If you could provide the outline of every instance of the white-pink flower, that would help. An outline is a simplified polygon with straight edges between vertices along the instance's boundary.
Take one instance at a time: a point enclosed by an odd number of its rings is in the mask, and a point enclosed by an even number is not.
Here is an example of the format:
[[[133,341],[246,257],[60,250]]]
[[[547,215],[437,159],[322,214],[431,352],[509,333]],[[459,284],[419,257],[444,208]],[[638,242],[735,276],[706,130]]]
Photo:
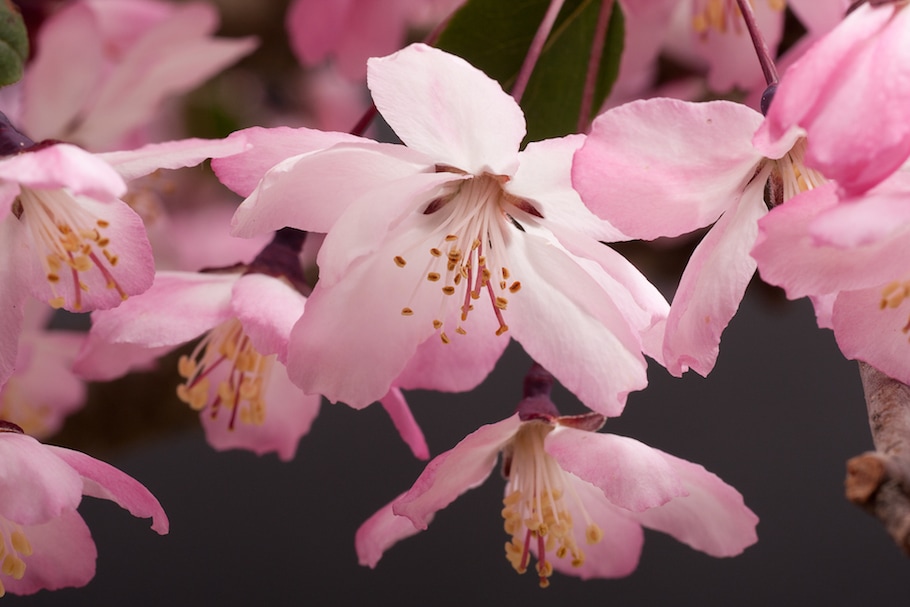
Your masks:
[[[632,265],[600,241],[624,237],[586,209],[569,183],[571,158],[585,138],[578,136],[535,142],[520,150],[526,127],[520,107],[494,81],[458,57],[418,44],[369,63],[368,82],[378,109],[406,146],[323,133],[324,144],[285,159],[268,171],[235,215],[236,234],[247,235],[288,226],[328,234],[318,256],[320,275],[305,314],[292,330],[287,362],[292,380],[304,389],[360,408],[384,395],[397,377],[402,388],[428,388],[452,391],[471,389],[487,375],[512,336],[590,407],[608,415],[618,415],[629,392],[646,386],[642,338],[666,313],[667,303]],[[248,194],[251,173],[244,158],[225,158],[214,164],[219,177]],[[275,141],[288,144],[293,133],[277,131]]]
[[[741,494],[701,466],[685,461],[626,437],[595,432],[605,421],[599,414],[560,417],[546,395],[525,399],[513,417],[480,428],[449,451],[434,458],[410,489],[368,519],[357,532],[355,541],[360,563],[374,568],[384,552],[398,541],[427,528],[435,513],[453,502],[459,495],[483,483],[493,470],[501,452],[506,486],[502,512],[505,531],[512,538],[506,545],[506,557],[517,572],[523,573],[530,567],[532,554],[537,560],[536,571],[542,587],[546,587],[553,570],[585,579],[622,577],[635,570],[643,544],[642,526],[665,532],[696,549],[717,557],[734,556],[756,541],[757,518],[744,504]]]
[[[0,556],[0,593],[31,594],[40,590],[84,586],[94,576],[97,553],[90,531],[76,509],[84,495],[111,500],[138,517],[152,519],[152,529],[162,535],[168,532],[169,522],[159,503],[143,485],[117,469],[80,452],[40,443],[9,422],[0,422]]]

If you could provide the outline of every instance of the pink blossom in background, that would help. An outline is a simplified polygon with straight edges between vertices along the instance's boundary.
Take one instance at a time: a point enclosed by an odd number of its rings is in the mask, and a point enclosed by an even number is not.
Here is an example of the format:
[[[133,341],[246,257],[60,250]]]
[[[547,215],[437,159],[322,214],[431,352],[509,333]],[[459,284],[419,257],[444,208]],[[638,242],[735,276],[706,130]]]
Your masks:
[[[9,422],[0,422],[0,520],[0,546],[4,555],[0,578],[0,595],[7,592],[22,595],[35,593],[39,590],[84,586],[94,577],[97,552],[90,531],[76,509],[83,495],[112,500],[138,518],[152,518],[152,529],[162,535],[168,532],[169,522],[159,503],[145,487],[129,476],[109,465],[76,451],[42,444]]]
[[[642,526],[665,532],[694,548],[716,557],[735,556],[757,540],[755,528],[758,521],[737,491],[700,466],[658,451],[630,438],[596,432],[605,419],[597,414],[559,417],[548,397],[531,397],[518,407],[553,413],[517,414],[503,421],[481,427],[450,450],[434,458],[410,489],[372,516],[357,531],[355,543],[361,564],[375,567],[384,552],[400,540],[426,529],[435,514],[463,493],[483,483],[492,472],[501,452],[506,486],[502,512],[505,531],[512,539],[506,545],[506,558],[517,572],[525,573],[534,554],[540,586],[546,587],[553,570],[587,579],[623,577],[636,569],[643,542]]]
[[[341,73],[349,79],[362,80],[366,74],[366,61],[370,57],[387,55],[403,47],[407,41],[408,27],[433,27],[458,7],[465,0],[335,0],[328,2],[321,0],[294,0],[287,11],[286,24],[291,46],[301,64],[315,67],[330,57],[334,59]]]
[[[778,203],[824,182],[822,177],[801,164],[806,141],[795,136],[779,142],[775,148],[763,150],[753,145],[752,136],[762,122],[761,114],[742,105],[726,101],[692,103],[669,99],[652,99],[630,103],[610,110],[598,117],[584,146],[576,154],[573,169],[573,182],[585,203],[596,213],[630,236],[648,240],[687,233],[703,227],[713,226],[691,256],[672,302],[661,349],[663,364],[677,377],[690,368],[707,376],[717,359],[721,334],[735,313],[756,267],[749,253],[758,233],[758,221],[767,211],[764,195],[769,179]]]
[[[867,4],[858,8],[787,70],[781,81],[757,140],[760,145],[771,146],[796,134],[806,136],[806,164],[838,182],[840,187],[853,194],[859,194],[879,183],[905,163],[910,154],[910,106],[906,102],[910,95],[910,46],[906,42],[910,33],[910,14],[905,3],[896,2],[874,7]]]
[[[215,6],[203,2],[176,3],[153,0],[82,0],[66,5],[45,22],[37,38],[35,56],[27,67],[21,89],[19,125],[34,140],[54,138],[78,144],[96,151],[139,146],[149,140],[138,132],[151,123],[166,98],[189,91],[255,49],[257,43],[253,38],[231,39],[213,37],[219,19]]]
[[[397,377],[401,387],[459,391],[473,388],[487,375],[512,336],[589,406],[611,416],[621,412],[627,393],[646,385],[643,338],[666,313],[666,303],[654,287],[622,257],[598,241],[625,238],[618,230],[590,214],[568,182],[572,155],[584,140],[579,136],[536,142],[518,151],[526,129],[520,108],[495,82],[459,58],[418,43],[387,58],[370,60],[368,81],[377,107],[407,147],[324,133],[324,149],[288,157],[267,171],[235,214],[235,233],[245,236],[285,226],[328,234],[319,254],[320,277],[303,316],[292,331],[287,363],[292,380],[304,389],[360,408],[384,395]],[[249,192],[257,173],[242,157],[221,159],[213,164],[219,177],[239,193]],[[274,131],[275,146],[263,152],[270,159],[295,136],[287,130]],[[265,169],[254,142],[252,162]],[[256,137],[265,141],[271,132],[259,131]]]

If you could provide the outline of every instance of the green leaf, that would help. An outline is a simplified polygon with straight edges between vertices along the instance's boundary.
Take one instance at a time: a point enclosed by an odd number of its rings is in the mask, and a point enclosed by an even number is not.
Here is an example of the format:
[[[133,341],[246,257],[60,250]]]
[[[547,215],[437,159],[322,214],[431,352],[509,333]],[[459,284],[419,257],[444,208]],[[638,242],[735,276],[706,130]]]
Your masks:
[[[528,124],[527,142],[577,132],[585,83],[598,14],[603,2],[612,0],[566,0],[535,67],[521,102]],[[464,58],[496,80],[508,91],[513,85],[538,27],[551,0],[469,0],[452,19],[438,41],[438,47]],[[623,45],[624,19],[615,1],[600,62],[591,112],[596,112],[607,96],[616,78]]]
[[[0,1],[0,86],[11,84],[21,79],[23,72],[23,67],[29,53],[28,34],[21,15],[15,5],[10,0]]]

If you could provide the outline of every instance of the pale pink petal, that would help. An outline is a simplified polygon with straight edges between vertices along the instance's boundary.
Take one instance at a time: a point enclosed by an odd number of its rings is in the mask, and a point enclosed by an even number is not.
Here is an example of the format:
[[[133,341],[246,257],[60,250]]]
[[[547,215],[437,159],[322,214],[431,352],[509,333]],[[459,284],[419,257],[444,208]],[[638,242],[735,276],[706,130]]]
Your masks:
[[[52,450],[27,435],[7,431],[0,433],[0,462],[4,462],[0,470],[0,516],[21,525],[31,525],[43,523],[61,515],[64,511],[76,509],[83,493],[81,480],[78,473],[58,458]]]
[[[827,0],[823,2],[816,0],[788,0],[787,6],[795,14],[811,34],[825,33],[831,30],[843,20],[846,12],[852,0]]]
[[[518,170],[505,187],[507,193],[528,200],[550,225],[557,225],[601,241],[614,242],[629,239],[616,228],[592,213],[584,204],[571,183],[571,172],[574,153],[581,147],[585,140],[583,135],[574,135],[566,137],[530,143],[519,155],[520,163]]]
[[[32,594],[40,590],[55,590],[68,587],[83,587],[94,577],[97,551],[89,529],[76,509],[62,511],[60,515],[44,523],[26,526],[22,529],[33,549],[33,553],[24,559],[26,564],[25,574],[20,580],[1,574],[0,580],[8,593],[19,595]]]
[[[387,0],[380,2],[360,0],[354,10],[349,12],[344,36],[340,39],[335,54],[339,70],[350,79],[362,80],[367,73],[367,58],[385,56],[401,48],[406,40],[408,31],[406,20],[406,13],[411,0]]]
[[[420,530],[426,529],[434,514],[447,506],[464,492],[480,485],[490,474],[495,466],[501,449],[515,434],[522,423],[517,414],[500,422],[483,426],[467,436],[450,450],[441,454],[432,460],[407,492],[392,503],[393,514],[406,517]]]
[[[338,143],[348,143],[367,142],[361,138],[346,133],[326,132],[320,130],[305,128],[278,127],[274,128],[252,127],[231,134],[227,139],[245,141],[248,145],[245,151],[228,156],[217,156],[212,161],[212,167],[221,182],[234,191],[244,197],[249,196],[269,169],[288,158],[330,147]]]
[[[764,170],[746,188],[736,206],[727,211],[711,229],[695,250],[686,267],[673,300],[666,326],[663,353],[664,363],[671,374],[679,376],[690,367],[704,377],[712,370],[718,356],[721,334],[737,310],[756,267],[756,261],[749,255],[758,233],[758,221],[768,212],[764,199],[764,188],[767,174]]]
[[[578,567],[571,565],[571,555],[563,559],[548,557],[555,569],[565,574],[579,577],[583,579],[624,577],[632,573],[637,567],[644,542],[644,534],[640,524],[630,517],[631,513],[609,503],[597,487],[571,474],[565,475],[571,485],[569,490],[577,496],[584,511],[572,499],[566,500],[573,522],[575,538],[585,555],[584,562]],[[588,521],[598,525],[603,532],[603,538],[593,545],[584,541]]]
[[[154,369],[157,359],[172,350],[174,346],[162,346],[151,348],[141,345],[130,343],[115,343],[107,342],[90,333],[73,365],[73,372],[83,379],[93,381],[110,381],[134,371],[148,371]]]
[[[490,173],[510,176],[517,167],[516,158],[520,143],[525,135],[524,116],[514,99],[503,91],[499,84],[460,58],[422,44],[414,44],[388,57],[371,59],[368,63],[368,82],[376,107],[402,141],[408,146],[433,158],[437,163],[454,167],[473,174]]]
[[[16,364],[18,343],[24,320],[25,304],[29,294],[26,278],[26,273],[22,271],[22,260],[31,256],[26,231],[21,224],[13,215],[8,215],[0,224],[0,241],[3,245],[0,249],[0,282],[3,286],[0,290],[0,312],[2,320],[0,324],[0,383],[4,383],[14,371]]]
[[[395,515],[392,510],[395,500],[381,508],[359,527],[355,535],[355,547],[360,565],[375,568],[385,551],[401,540],[414,535],[421,531],[407,517]]]
[[[36,141],[61,136],[68,126],[76,120],[81,109],[85,107],[97,87],[103,72],[103,41],[99,35],[98,24],[92,10],[84,3],[73,3],[62,8],[45,21],[38,33],[35,56],[29,64],[23,82],[24,104],[21,118],[24,131]]]
[[[281,162],[268,171],[252,194],[241,204],[233,220],[234,234],[238,236],[248,236],[289,226],[308,231],[327,233],[352,203],[369,194],[379,185],[425,171],[433,166],[432,160],[404,146],[367,142],[360,144],[341,144],[322,152],[291,157]]]
[[[682,480],[687,495],[675,498],[664,505],[634,514],[635,518],[644,526],[667,533],[683,543],[715,557],[735,556],[757,541],[755,528],[759,519],[744,503],[742,495],[715,475],[697,464],[657,451],[671,465]]]
[[[304,312],[305,298],[295,289],[282,280],[263,274],[252,273],[241,276],[234,284],[231,299],[231,306],[235,316],[240,320],[246,334],[250,339],[255,349],[262,354],[277,354],[280,360],[286,359],[288,338],[294,325]]]
[[[808,295],[817,295],[844,290],[857,290],[885,284],[905,274],[907,269],[905,261],[910,253],[910,239],[899,236],[866,245],[845,249],[817,244],[811,236],[809,228],[815,218],[837,204],[836,185],[831,183],[800,194],[767,214],[759,223],[760,233],[751,254],[757,261],[760,274],[765,281],[784,288],[788,298],[794,299]]]
[[[176,169],[195,166],[207,159],[242,153],[250,148],[243,137],[233,137],[225,139],[187,139],[149,144],[134,150],[101,153],[94,155],[110,164],[125,180],[129,181],[149,174],[160,169]]]
[[[168,533],[169,523],[167,517],[158,501],[141,483],[114,467],[80,452],[50,445],[45,448],[75,470],[82,478],[83,486],[82,493],[89,496],[113,501],[138,518],[152,518],[152,529],[161,534]]]
[[[540,230],[527,223],[525,227],[526,233],[514,240],[514,253],[510,254],[510,269],[515,279],[521,281],[521,290],[509,298],[508,307],[503,313],[509,332],[531,357],[546,368],[588,407],[607,416],[615,416],[621,413],[628,393],[646,387],[646,364],[642,355],[640,338],[610,296],[583,267],[581,262]]]
[[[90,196],[110,203],[126,192],[126,186],[123,179],[111,166],[94,155],[72,145],[62,143],[58,143],[27,152],[0,159],[0,179],[19,183],[32,189],[47,189],[68,188],[72,193]]]
[[[810,295],[809,298],[813,305],[815,311],[817,322],[819,328],[833,329],[833,310],[838,294],[834,293],[829,293],[815,296]]]
[[[735,203],[746,183],[752,178],[761,156],[752,146],[751,137],[763,118],[760,114],[742,105],[729,102],[690,103],[671,99],[653,99],[630,103],[608,111],[597,118],[583,147],[576,153],[573,169],[573,184],[590,209],[629,236],[646,239],[679,235],[710,224]]]
[[[404,442],[408,445],[415,457],[422,460],[429,460],[429,450],[422,431],[416,421],[400,389],[393,387],[379,402],[388,414]]]
[[[284,462],[294,458],[300,439],[308,433],[320,409],[321,399],[320,395],[305,395],[289,380],[285,366],[275,361],[263,389],[266,408],[263,424],[245,423],[239,418],[231,425],[232,410],[213,410],[218,413],[213,416],[211,407],[200,412],[200,418],[209,444],[217,450],[245,449],[261,455],[275,451]]]
[[[324,60],[338,45],[340,40],[345,34],[345,27],[348,15],[355,8],[356,0],[338,0],[331,2],[315,0],[294,0],[289,7],[285,21],[292,49],[301,63],[307,65],[314,65]]]
[[[910,384],[910,368],[908,364],[910,349],[907,327],[910,323],[910,312],[905,304],[894,307],[881,305],[888,288],[883,284],[871,288],[839,293],[833,307],[832,324],[838,345],[846,358],[865,361],[887,375],[904,383]],[[906,279],[906,268],[904,273],[893,277]]]
[[[232,288],[240,276],[235,274],[207,274],[172,272],[162,272],[157,274],[154,285],[142,296],[129,299],[118,308],[93,315],[92,337],[108,342],[139,344],[148,347],[175,346],[195,338],[233,316],[230,304]]]
[[[545,449],[559,464],[562,469],[599,488],[611,503],[624,509],[638,512],[661,505],[679,496],[687,495],[677,471],[662,457],[662,453],[634,439],[616,435],[591,432],[557,425],[556,429],[546,436]]]

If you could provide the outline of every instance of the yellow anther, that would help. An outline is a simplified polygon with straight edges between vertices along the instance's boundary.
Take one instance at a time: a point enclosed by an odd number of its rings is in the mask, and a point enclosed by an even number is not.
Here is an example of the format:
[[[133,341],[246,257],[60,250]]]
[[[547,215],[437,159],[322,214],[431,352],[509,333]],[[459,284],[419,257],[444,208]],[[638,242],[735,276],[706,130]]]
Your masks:
[[[450,338],[446,335],[445,331],[440,333],[440,338],[443,344],[450,344]]]
[[[11,533],[10,539],[13,549],[23,556],[30,556],[33,552],[32,546],[26,536],[22,531],[17,529]]]
[[[521,288],[521,284],[519,281],[515,281],[509,287],[509,291],[513,294],[518,292]]]
[[[48,303],[52,308],[57,309],[63,308],[65,304],[65,299],[62,297],[56,297],[49,300]]]
[[[507,310],[508,301],[505,297],[496,297],[494,303],[495,307],[501,310]]]
[[[443,322],[441,320],[435,319],[434,319],[432,324],[433,324],[434,329],[439,329],[443,326]]]
[[[455,292],[455,287],[450,285],[442,287],[442,292],[447,295],[453,295]]]
[[[397,266],[402,268],[406,266],[407,262],[406,261],[403,257],[399,256],[395,256],[394,261]]]
[[[109,227],[110,223],[107,221],[103,219],[97,219],[96,223],[98,227],[105,228]]]
[[[439,249],[435,248],[431,248],[430,250],[430,254],[435,257],[441,257],[442,253]]]
[[[441,276],[439,273],[435,272],[429,272],[427,275],[427,280],[430,281],[434,282],[440,280]]]
[[[412,316],[414,313],[412,309],[408,307],[402,308],[401,315],[406,316]]]
[[[499,327],[495,333],[498,336],[500,336],[509,330],[509,327],[504,324]]]
[[[444,240],[448,242],[452,242],[457,240],[458,239],[457,235],[452,234],[448,234],[445,238]]]
[[[585,535],[587,543],[591,545],[599,543],[603,537],[603,532],[600,528],[596,523],[590,523],[587,527]]]

